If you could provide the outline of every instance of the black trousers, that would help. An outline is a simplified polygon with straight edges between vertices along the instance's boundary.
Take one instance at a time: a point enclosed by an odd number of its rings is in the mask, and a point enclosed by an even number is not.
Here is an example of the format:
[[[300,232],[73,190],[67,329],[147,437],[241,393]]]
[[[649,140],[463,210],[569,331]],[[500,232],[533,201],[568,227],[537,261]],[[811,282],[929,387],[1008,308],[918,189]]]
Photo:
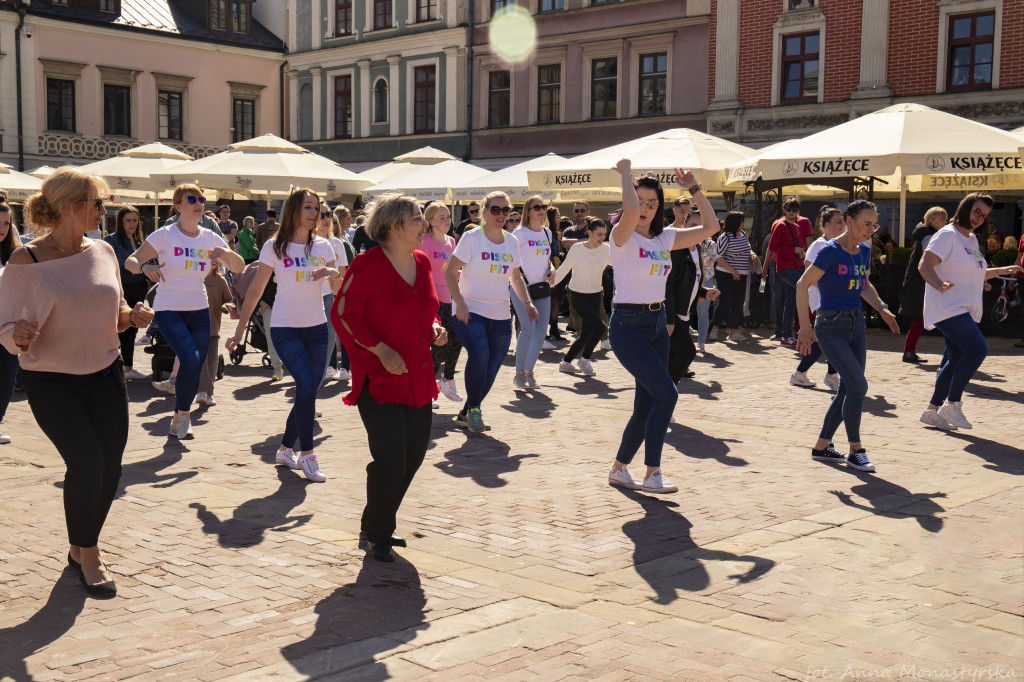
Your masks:
[[[136,327],[129,326],[125,331],[118,333],[122,358],[125,366],[134,368],[134,350],[136,337],[138,330]],[[148,290],[148,286],[147,282],[137,282],[128,284],[123,286],[125,300],[128,306],[133,308],[139,302],[144,300]]]
[[[18,356],[11,354],[2,346],[0,346],[0,423],[3,419],[12,397],[20,366]]]
[[[55,446],[67,466],[63,487],[64,503],[69,543],[81,547],[95,547],[108,512],[117,492],[128,431],[128,402],[123,367],[120,359],[116,359],[108,368],[92,374],[82,375],[22,370],[22,382],[32,412],[40,428]]]
[[[733,280],[731,273],[718,271],[716,275],[717,288],[722,292],[719,298],[714,320],[714,325],[722,328],[737,329],[743,325],[743,306],[746,294],[748,275],[741,275],[739,281]]]
[[[689,323],[676,317],[673,332],[670,337],[670,349],[668,369],[673,382],[678,383],[689,368],[696,355],[696,350],[691,335]]]
[[[452,319],[452,313],[453,307],[452,303],[443,303],[439,305],[438,315],[447,334],[447,343],[442,346],[431,344],[431,349],[435,376],[437,376],[442,365],[444,366],[443,379],[448,380],[454,379],[454,372],[462,349],[462,345],[454,330]]]
[[[600,340],[607,330],[601,316],[602,292],[590,293],[579,293],[568,289],[570,304],[578,314],[581,321],[581,329],[577,329],[577,337],[567,351],[564,360],[570,363],[579,353],[584,359],[589,359]]]
[[[429,441],[432,416],[431,404],[418,408],[396,404],[379,404],[371,397],[368,380],[357,402],[359,413],[367,432],[369,448],[372,460],[367,466],[367,501],[361,518],[361,529],[372,543],[389,539],[397,526],[397,512],[415,474],[423,462]]]

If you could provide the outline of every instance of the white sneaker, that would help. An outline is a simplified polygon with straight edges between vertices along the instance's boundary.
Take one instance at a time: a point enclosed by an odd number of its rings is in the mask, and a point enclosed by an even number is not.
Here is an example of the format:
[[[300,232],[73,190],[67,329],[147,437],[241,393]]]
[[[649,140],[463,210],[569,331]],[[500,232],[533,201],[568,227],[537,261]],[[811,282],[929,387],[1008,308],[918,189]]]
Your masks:
[[[607,351],[613,351],[612,346],[610,340],[606,339],[600,342],[600,349]]]
[[[513,382],[513,386],[514,390],[520,391],[524,391],[528,388],[526,379],[525,372],[517,372],[514,377]]]
[[[335,373],[335,380],[339,381],[351,380],[351,372],[348,370],[339,367],[339,368]]]
[[[206,392],[198,392],[196,398],[196,402],[201,405],[208,405],[210,400]]]
[[[957,425],[951,423],[941,416],[937,409],[929,408],[921,413],[920,421],[928,425],[944,430],[957,430]]]
[[[674,485],[663,476],[662,472],[659,470],[653,473],[649,476],[645,478],[641,490],[645,492],[662,494],[663,493],[673,493],[678,491],[678,487]]]
[[[176,422],[172,422],[172,426],[176,427],[174,435],[180,440],[185,440],[194,439],[194,434],[191,426],[189,414],[181,414]]]
[[[316,482],[325,482],[326,478],[319,466],[315,453],[309,453],[309,454],[298,457],[298,463],[307,479]]]
[[[175,395],[175,382],[172,378],[164,381],[156,381],[152,382],[152,386],[157,390],[171,395]]]
[[[432,410],[437,410],[439,409],[439,405],[438,401],[435,399],[431,401],[431,406]]]
[[[149,335],[144,335],[138,338],[135,345],[148,345],[153,341]]]
[[[576,368],[574,367],[572,363],[562,360],[559,364],[558,368],[560,372],[567,373],[571,374],[576,372]]]
[[[143,380],[148,378],[148,375],[144,374],[133,368],[125,373],[126,380]]]
[[[592,376],[596,374],[591,361],[588,359],[580,357],[582,358],[577,359],[577,366],[581,373],[587,376]]]
[[[463,397],[459,395],[456,384],[454,379],[449,380],[441,379],[438,384],[441,393],[448,399],[452,401],[459,402],[464,401]]]
[[[701,354],[705,353],[705,343],[703,342],[699,342],[698,345],[698,349]]]
[[[12,442],[12,439],[7,434],[0,430],[0,444],[8,444]]]
[[[834,392],[838,391],[839,386],[840,382],[840,377],[838,373],[827,373],[825,376],[823,381],[824,385]]]
[[[526,371],[525,374],[526,378],[527,386],[531,388],[538,388],[538,383],[532,371]]]
[[[958,402],[948,403],[944,404],[938,408],[937,413],[941,417],[958,428],[967,429],[973,429],[972,425],[964,416],[962,412],[962,402]]]
[[[750,340],[741,330],[736,330],[729,335],[729,340],[735,342],[740,342]]]
[[[614,470],[609,471],[608,480],[610,485],[622,487],[633,490],[641,489],[642,485],[636,481],[627,469],[624,468],[618,471]]]
[[[552,343],[546,339],[545,339],[542,345],[542,349],[548,350],[557,348],[556,347],[553,343]]]
[[[707,336],[707,341],[712,342],[716,342],[718,339],[718,327],[712,327],[709,332]]]
[[[294,452],[291,448],[286,448],[282,450],[280,448],[276,454],[275,460],[277,465],[284,466],[294,470],[300,469],[301,467]]]
[[[806,372],[794,372],[790,378],[789,383],[796,386],[807,387],[814,387],[816,383],[809,379]]]

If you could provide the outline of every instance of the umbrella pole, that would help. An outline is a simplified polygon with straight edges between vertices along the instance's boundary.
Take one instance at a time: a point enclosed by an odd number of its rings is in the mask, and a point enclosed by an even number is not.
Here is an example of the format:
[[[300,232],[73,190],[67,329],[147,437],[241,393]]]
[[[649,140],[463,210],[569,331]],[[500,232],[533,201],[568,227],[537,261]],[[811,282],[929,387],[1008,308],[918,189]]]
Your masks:
[[[901,169],[900,184],[900,195],[899,226],[897,240],[897,246],[904,246],[906,226],[906,207],[908,186],[906,178]]]

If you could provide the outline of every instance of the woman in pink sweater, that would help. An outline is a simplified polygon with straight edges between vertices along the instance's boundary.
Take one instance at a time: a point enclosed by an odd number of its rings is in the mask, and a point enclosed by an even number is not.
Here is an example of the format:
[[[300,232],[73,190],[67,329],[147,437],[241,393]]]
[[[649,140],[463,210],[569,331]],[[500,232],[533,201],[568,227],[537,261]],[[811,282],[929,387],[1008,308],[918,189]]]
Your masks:
[[[37,234],[45,234],[13,252],[0,281],[0,342],[11,353],[19,354],[23,385],[36,422],[58,450],[67,467],[63,489],[65,510],[70,546],[68,565],[78,570],[86,592],[97,597],[114,597],[117,589],[99,554],[98,537],[117,490],[128,429],[128,405],[118,333],[131,326],[144,327],[153,319],[153,311],[140,301],[133,309],[126,304],[121,287],[118,262],[111,245],[84,237],[86,232],[99,228],[105,212],[101,196],[108,191],[101,179],[75,168],[60,168],[44,181],[41,192],[30,199],[26,208]]]

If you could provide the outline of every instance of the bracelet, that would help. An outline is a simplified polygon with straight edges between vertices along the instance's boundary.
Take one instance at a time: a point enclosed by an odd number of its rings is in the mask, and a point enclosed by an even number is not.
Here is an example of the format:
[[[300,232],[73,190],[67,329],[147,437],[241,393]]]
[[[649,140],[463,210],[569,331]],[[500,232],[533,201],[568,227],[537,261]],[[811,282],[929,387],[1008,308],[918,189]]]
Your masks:
[[[699,183],[687,188],[688,193],[692,195],[696,193],[696,192],[700,192],[703,191],[701,186]]]
[[[133,312],[134,314],[134,309],[130,309],[128,318],[129,324],[131,327],[138,328],[137,324],[133,321],[132,316]]]

